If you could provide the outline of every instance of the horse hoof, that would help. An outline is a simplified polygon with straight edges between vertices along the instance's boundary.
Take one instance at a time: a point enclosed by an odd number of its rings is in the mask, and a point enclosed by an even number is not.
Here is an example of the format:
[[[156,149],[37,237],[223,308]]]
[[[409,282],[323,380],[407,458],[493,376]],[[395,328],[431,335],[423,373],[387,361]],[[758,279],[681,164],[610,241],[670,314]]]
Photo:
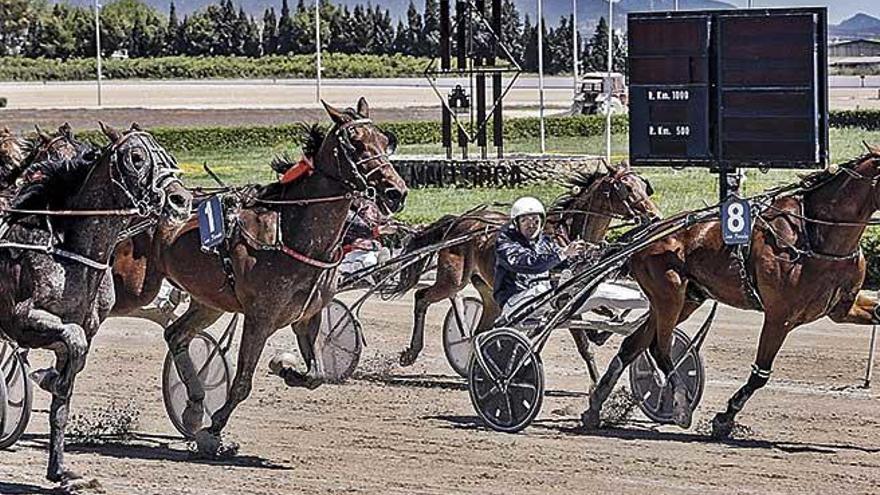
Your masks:
[[[733,421],[724,419],[721,415],[717,415],[713,418],[712,425],[712,438],[719,440],[729,439],[732,433],[733,427]]]
[[[293,354],[285,352],[277,355],[272,358],[269,363],[269,367],[272,373],[281,377],[283,370],[294,368],[294,364],[296,360],[295,356]]]
[[[94,478],[87,480],[80,477],[76,477],[62,482],[60,485],[61,490],[65,493],[69,493],[73,494],[80,493],[87,490],[93,490],[99,493],[103,493],[104,491],[98,480]]]
[[[690,429],[692,422],[692,412],[686,397],[686,394],[682,393],[683,394],[676,394],[673,406],[673,420],[676,425],[684,429]]]
[[[399,357],[399,364],[403,367],[408,367],[414,364],[417,358],[417,354],[414,353],[409,349],[402,351]]]
[[[220,450],[222,443],[219,435],[215,435],[206,429],[202,429],[197,431],[194,437],[198,453],[207,456],[216,456]]]
[[[196,447],[199,455],[207,457],[218,458],[232,457],[238,454],[239,448],[239,443],[228,441],[224,442],[219,435],[212,433],[206,429],[202,429],[197,432],[195,436]]]
[[[599,429],[600,425],[600,414],[597,410],[587,409],[581,416],[581,421],[583,429],[587,431],[594,431]]]

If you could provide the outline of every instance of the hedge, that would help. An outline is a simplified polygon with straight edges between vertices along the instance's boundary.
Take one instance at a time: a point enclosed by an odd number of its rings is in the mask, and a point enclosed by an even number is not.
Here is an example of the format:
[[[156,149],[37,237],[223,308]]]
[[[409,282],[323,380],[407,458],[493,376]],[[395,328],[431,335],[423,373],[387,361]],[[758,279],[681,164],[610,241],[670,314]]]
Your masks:
[[[236,57],[169,57],[126,59],[122,60],[108,59],[103,63],[102,74],[108,79],[255,79],[313,78],[315,74],[314,55],[293,55],[289,56],[267,56],[258,58]],[[386,55],[372,55],[327,53],[322,56],[323,77],[332,78],[411,77],[421,77],[429,59],[396,54]],[[55,81],[90,80],[95,78],[96,64],[95,59],[73,59],[65,61],[49,59],[32,59],[20,57],[0,57],[0,81]]]

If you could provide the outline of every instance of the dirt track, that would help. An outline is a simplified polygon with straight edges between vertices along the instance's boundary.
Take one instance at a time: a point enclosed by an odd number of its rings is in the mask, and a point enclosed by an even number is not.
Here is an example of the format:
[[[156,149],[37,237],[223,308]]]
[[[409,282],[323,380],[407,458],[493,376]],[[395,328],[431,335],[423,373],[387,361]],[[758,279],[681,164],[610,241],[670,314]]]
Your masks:
[[[359,378],[344,385],[322,387],[314,391],[286,388],[279,378],[268,375],[266,363],[278,351],[293,344],[288,331],[279,332],[264,355],[251,397],[234,414],[227,433],[242,446],[237,458],[215,462],[192,460],[164,414],[159,383],[164,347],[159,327],[141,320],[113,319],[100,332],[88,365],[77,384],[74,412],[83,413],[119,400],[133,399],[141,411],[137,441],[96,447],[72,447],[67,462],[90,477],[97,478],[107,493],[169,494],[294,493],[501,493],[647,493],[658,494],[713,493],[880,493],[880,395],[852,387],[862,382],[869,329],[835,325],[825,320],[799,330],[790,338],[777,361],[771,385],[757,394],[739,418],[753,430],[742,439],[725,443],[710,442],[700,430],[746,376],[756,348],[759,314],[722,309],[704,350],[709,381],[692,431],[649,425],[639,413],[623,427],[586,435],[572,431],[585,404],[586,374],[567,333],[556,334],[543,354],[549,392],[538,420],[521,434],[507,435],[485,430],[474,416],[463,381],[453,376],[444,359],[438,329],[447,305],[437,305],[429,315],[427,348],[414,368],[400,369],[393,358],[408,343],[411,305],[409,299],[366,305],[363,316],[368,341]],[[38,391],[35,415],[25,438],[13,450],[0,452],[0,493],[39,493],[50,486],[45,480],[46,394]],[[619,340],[612,339],[602,350],[599,361],[605,364]],[[686,328],[693,332],[701,319],[700,312]]]

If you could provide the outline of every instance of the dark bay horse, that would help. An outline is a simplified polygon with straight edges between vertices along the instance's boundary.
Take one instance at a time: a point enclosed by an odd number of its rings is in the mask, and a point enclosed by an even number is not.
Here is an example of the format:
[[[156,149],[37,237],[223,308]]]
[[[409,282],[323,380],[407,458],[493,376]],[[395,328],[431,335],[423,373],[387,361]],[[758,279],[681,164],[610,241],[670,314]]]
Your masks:
[[[713,435],[720,438],[729,436],[736,416],[755,392],[766,384],[770,376],[774,360],[787,335],[797,327],[826,316],[837,322],[873,324],[878,322],[876,303],[858,295],[867,267],[858,244],[868,222],[880,203],[880,149],[869,147],[866,155],[840,166],[838,172],[821,171],[804,178],[800,192],[769,199],[759,208],[747,253],[740,257],[732,247],[724,244],[719,220],[695,224],[652,244],[632,257],[630,264],[632,273],[650,300],[650,317],[642,327],[625,339],[589,401],[589,408],[581,417],[586,428],[598,428],[600,410],[622,372],[640,353],[649,348],[658,365],[668,376],[674,392],[674,420],[680,427],[690,427],[692,416],[686,390],[677,374],[671,372],[670,347],[673,327],[690,316],[707,297],[737,308],[764,311],[764,321],[755,362],[746,384],[731,397],[724,412],[717,414],[713,421]]]
[[[224,270],[223,257],[201,251],[198,229],[184,231],[161,255],[162,272],[172,281],[191,295],[190,309],[166,329],[165,336],[179,374],[187,389],[188,401],[183,417],[184,426],[194,434],[201,452],[213,455],[221,446],[220,435],[235,408],[250,395],[254,373],[267,339],[279,329],[292,324],[301,345],[306,342],[304,357],[308,363],[316,360],[312,346],[320,323],[320,311],[331,299],[335,291],[335,269],[341,257],[340,242],[347,213],[353,198],[358,195],[374,196],[383,213],[399,211],[403,207],[408,188],[387,159],[393,147],[393,139],[379,130],[369,119],[369,104],[361,97],[355,110],[340,111],[325,103],[325,108],[334,125],[318,146],[312,172],[291,183],[271,185],[257,197],[253,206],[243,205],[235,214],[237,227],[225,242],[229,269]],[[189,344],[195,334],[210,325],[226,312],[244,314],[244,324],[235,375],[226,403],[212,415],[210,425],[203,428],[204,389],[188,352]],[[287,385],[314,387],[321,383],[318,366],[311,366],[307,375],[286,374]],[[248,228],[249,225],[280,224],[279,228]]]
[[[431,286],[417,290],[415,294],[413,333],[410,346],[402,352],[399,359],[402,367],[414,364],[424,345],[425,314],[431,304],[453,297],[472,282],[482,298],[483,310],[477,330],[488,329],[501,312],[493,296],[496,228],[509,221],[508,214],[496,211],[485,210],[460,216],[449,215],[435,222],[413,237],[406,247],[406,253],[441,241],[490,228],[490,233],[476,237],[471,241],[442,250],[437,255],[436,279]],[[591,243],[598,243],[603,240],[613,218],[633,219],[639,217],[648,219],[659,218],[661,212],[649,198],[653,192],[649,183],[625,165],[619,167],[576,176],[569,182],[570,193],[557,201],[549,211],[546,228],[554,234],[561,234],[564,243],[569,239],[583,239]],[[402,272],[400,282],[389,293],[402,294],[416,286],[430,259],[426,258],[423,262],[414,264]],[[580,353],[588,361],[589,343],[583,331],[572,331]]]
[[[79,476],[64,466],[64,434],[75,377],[83,369],[92,339],[113,303],[112,279],[109,275],[109,261],[120,233],[135,215],[152,215],[178,218],[182,226],[181,209],[188,211],[191,198],[185,190],[169,191],[169,185],[178,181],[173,163],[150,135],[135,129],[122,133],[102,124],[102,129],[111,142],[103,150],[81,145],[73,159],[49,159],[31,164],[25,172],[26,182],[12,203],[17,209],[66,210],[73,214],[59,219],[19,211],[11,213],[14,223],[0,242],[0,331],[23,348],[42,348],[52,350],[56,356],[55,367],[33,373],[38,385],[52,394],[49,416],[50,446],[47,479],[71,487]],[[47,246],[53,246],[51,253],[43,251]]]

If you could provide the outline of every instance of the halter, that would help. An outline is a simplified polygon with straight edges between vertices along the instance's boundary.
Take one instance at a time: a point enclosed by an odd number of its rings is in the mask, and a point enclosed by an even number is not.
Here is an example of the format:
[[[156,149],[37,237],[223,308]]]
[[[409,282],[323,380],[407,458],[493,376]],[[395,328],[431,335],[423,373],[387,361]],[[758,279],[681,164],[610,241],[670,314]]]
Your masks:
[[[354,127],[374,124],[371,119],[363,118],[349,121],[337,127],[333,133],[338,143],[333,149],[333,156],[336,163],[336,174],[331,174],[326,171],[316,167],[314,172],[342,185],[346,192],[342,195],[315,198],[274,200],[256,199],[256,202],[272,205],[295,205],[299,206],[348,200],[358,197],[375,200],[377,194],[375,188],[369,186],[369,180],[372,175],[383,170],[392,165],[389,160],[366,173],[361,172],[361,166],[371,161],[390,157],[388,153],[376,154],[357,160],[352,157],[356,150],[351,140],[351,131]],[[294,249],[284,243],[283,238],[280,234],[274,244],[264,244],[246,233],[244,229],[240,229],[243,239],[254,248],[265,251],[278,251],[302,263],[324,270],[336,268],[341,262],[343,255],[339,241],[343,236],[344,229],[340,232],[334,245],[332,259],[328,261],[316,259]],[[354,179],[345,178],[343,171],[344,166],[348,167],[347,173]],[[282,231],[279,218],[278,231]]]
[[[644,216],[636,212],[635,208],[641,206],[649,200],[646,197],[634,202],[630,199],[632,195],[626,185],[623,179],[631,175],[642,179],[633,171],[628,171],[616,177],[614,173],[605,175],[595,182],[588,190],[589,196],[589,200],[586,206],[586,211],[577,211],[575,212],[584,215],[581,227],[581,232],[586,231],[586,227],[590,215],[600,215],[615,219],[618,216],[611,214],[606,214],[592,211],[592,203],[601,185],[607,182],[611,184],[612,191],[619,201],[623,204],[627,211],[628,216],[620,218],[627,219],[631,218],[640,219]]]

